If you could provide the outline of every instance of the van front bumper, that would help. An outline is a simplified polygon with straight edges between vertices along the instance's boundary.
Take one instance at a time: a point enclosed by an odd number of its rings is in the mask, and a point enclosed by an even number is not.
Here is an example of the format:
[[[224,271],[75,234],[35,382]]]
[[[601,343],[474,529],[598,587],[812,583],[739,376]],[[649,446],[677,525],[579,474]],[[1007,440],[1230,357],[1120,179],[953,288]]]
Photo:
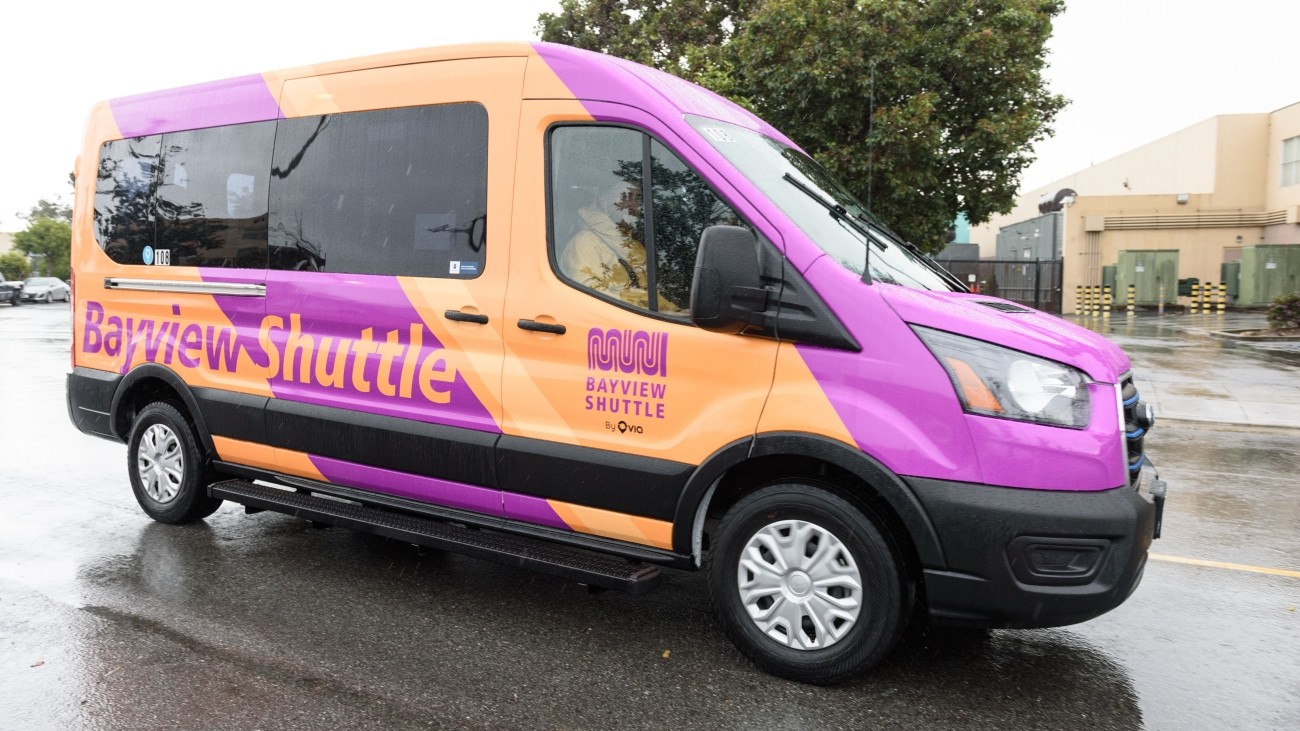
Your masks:
[[[941,624],[1006,628],[1027,628],[1061,626],[1085,621],[1113,609],[1127,599],[1140,582],[1156,524],[1156,503],[1132,487],[1084,492],[997,487],[919,478],[905,478],[927,511],[942,545],[946,566],[924,567],[924,590],[931,620]]]

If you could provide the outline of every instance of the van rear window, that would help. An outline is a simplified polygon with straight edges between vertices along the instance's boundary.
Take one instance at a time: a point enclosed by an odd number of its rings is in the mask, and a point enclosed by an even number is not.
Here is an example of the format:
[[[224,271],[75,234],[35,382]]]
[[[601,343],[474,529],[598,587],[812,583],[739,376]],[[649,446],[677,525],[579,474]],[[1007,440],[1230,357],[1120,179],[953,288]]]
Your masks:
[[[223,126],[113,141],[102,145],[96,186],[94,228],[97,242],[114,261],[123,264],[270,269],[453,278],[477,278],[485,267],[488,131],[487,109],[476,102],[336,114]]]

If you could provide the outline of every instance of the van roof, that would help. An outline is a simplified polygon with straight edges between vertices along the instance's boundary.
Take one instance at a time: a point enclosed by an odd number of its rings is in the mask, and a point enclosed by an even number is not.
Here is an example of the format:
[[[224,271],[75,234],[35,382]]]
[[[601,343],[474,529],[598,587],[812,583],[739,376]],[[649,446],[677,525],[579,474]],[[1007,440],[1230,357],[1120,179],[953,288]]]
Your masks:
[[[516,42],[475,44],[414,49],[321,63],[117,98],[104,103],[123,138],[285,117],[276,98],[281,84],[292,79],[393,66],[478,58],[523,57],[541,61],[568,92],[567,98],[587,102],[610,102],[638,107],[668,121],[687,113],[723,120],[784,140],[783,136],[752,113],[708,90],[653,68],[611,56],[557,44]],[[524,91],[531,98],[556,98],[556,87],[552,84]]]

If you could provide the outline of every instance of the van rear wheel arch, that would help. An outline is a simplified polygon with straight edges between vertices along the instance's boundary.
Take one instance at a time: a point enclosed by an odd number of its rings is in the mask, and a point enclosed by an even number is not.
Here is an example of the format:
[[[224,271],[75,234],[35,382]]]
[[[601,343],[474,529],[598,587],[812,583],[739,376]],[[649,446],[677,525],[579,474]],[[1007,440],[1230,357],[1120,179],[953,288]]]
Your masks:
[[[172,403],[188,421],[204,455],[215,455],[215,449],[196,399],[188,385],[176,374],[166,367],[153,363],[145,363],[131,370],[119,383],[114,394],[110,411],[114,433],[123,443],[128,440],[137,414],[151,403],[160,401]]]

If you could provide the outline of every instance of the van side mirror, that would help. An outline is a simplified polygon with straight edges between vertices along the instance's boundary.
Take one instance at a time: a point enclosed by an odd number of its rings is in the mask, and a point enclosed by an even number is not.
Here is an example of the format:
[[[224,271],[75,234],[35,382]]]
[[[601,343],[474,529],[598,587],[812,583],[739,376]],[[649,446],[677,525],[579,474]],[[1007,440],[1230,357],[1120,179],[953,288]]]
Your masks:
[[[752,324],[762,324],[768,305],[769,292],[762,285],[757,241],[752,231],[743,227],[716,225],[705,229],[701,236],[691,292],[691,318],[697,326],[713,332],[739,334]]]

